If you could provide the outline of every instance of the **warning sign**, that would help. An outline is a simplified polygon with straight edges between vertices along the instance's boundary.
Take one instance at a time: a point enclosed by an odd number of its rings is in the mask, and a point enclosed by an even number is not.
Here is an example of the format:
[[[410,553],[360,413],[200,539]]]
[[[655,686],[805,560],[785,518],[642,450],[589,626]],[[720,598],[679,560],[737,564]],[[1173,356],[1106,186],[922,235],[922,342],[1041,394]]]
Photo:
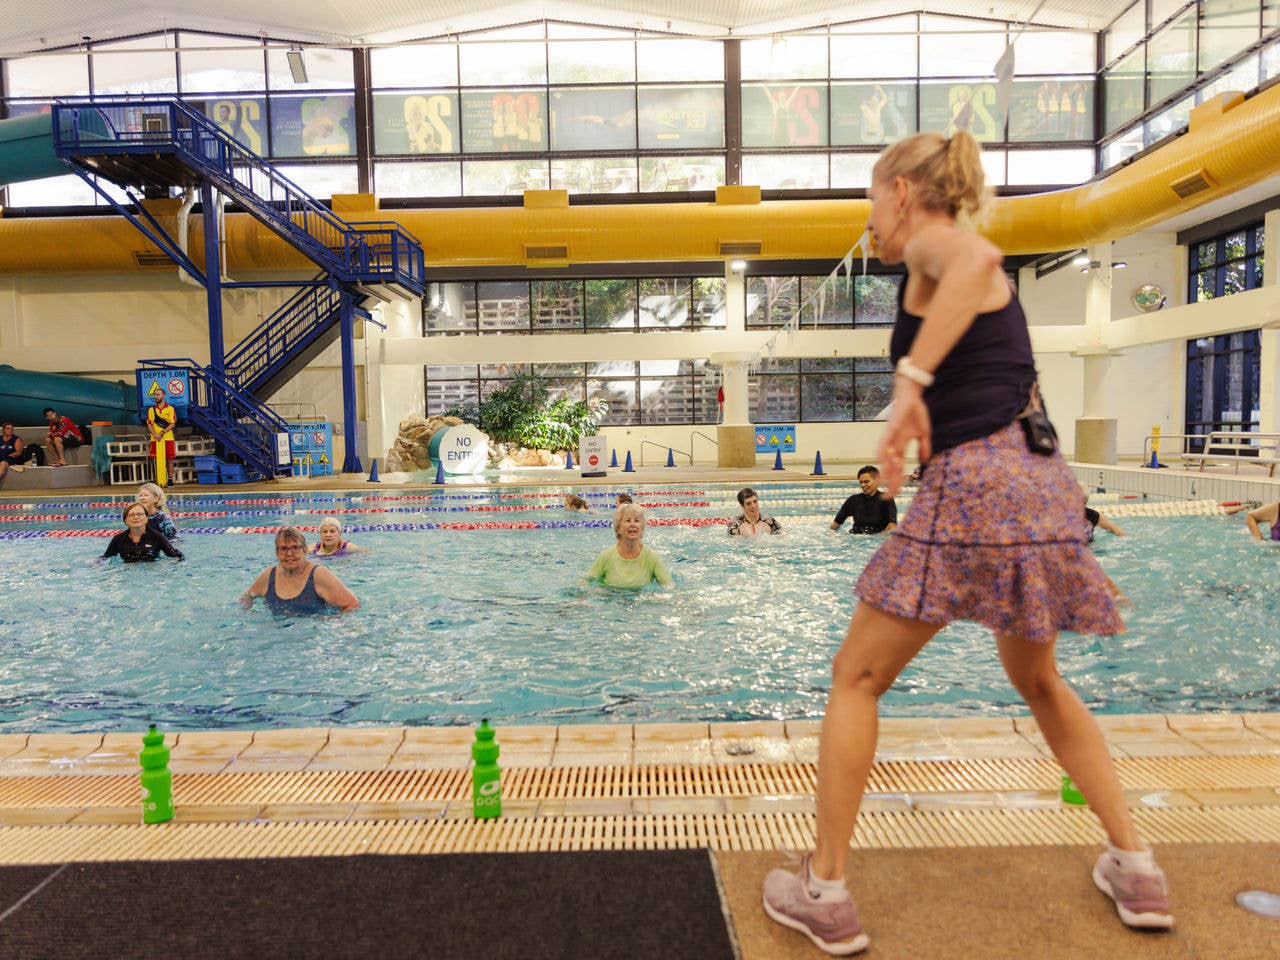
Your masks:
[[[795,452],[796,429],[794,424],[788,425],[756,425],[755,431],[756,453],[774,453],[778,451],[790,453]]]

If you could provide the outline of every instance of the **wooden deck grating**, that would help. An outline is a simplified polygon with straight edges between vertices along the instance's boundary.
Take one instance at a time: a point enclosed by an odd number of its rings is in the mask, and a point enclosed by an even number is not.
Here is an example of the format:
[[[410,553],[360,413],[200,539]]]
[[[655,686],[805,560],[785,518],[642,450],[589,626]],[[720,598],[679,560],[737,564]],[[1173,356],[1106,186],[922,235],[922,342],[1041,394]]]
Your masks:
[[[505,852],[607,849],[666,849],[704,847],[716,850],[802,850],[813,845],[812,814],[778,813],[759,815],[708,815],[696,814],[593,817],[506,818],[487,823],[470,820],[415,820],[210,823],[58,827],[38,826],[0,828],[0,846],[6,864],[33,864],[71,861],[469,852]],[[853,845],[862,848],[913,848],[1099,844],[1103,836],[1095,818],[1082,809],[970,810],[872,812],[862,817]],[[1251,843],[1280,841],[1280,807],[1147,809],[1137,812],[1143,836],[1154,844],[1202,842]]]
[[[816,765],[806,763],[680,764],[511,769],[503,772],[503,795],[509,800],[564,800],[618,798],[682,798],[812,796],[816,783]],[[410,770],[261,772],[174,775],[174,795],[182,805],[264,804],[342,804],[464,800],[470,793],[469,771],[459,769],[414,769]],[[872,794],[915,794],[1055,790],[1061,770],[1053,760],[1034,758],[993,758],[965,760],[898,760],[876,763],[867,786]],[[1123,785],[1130,790],[1212,790],[1280,788],[1280,756],[1205,756],[1118,758],[1114,760]],[[125,807],[135,803],[139,791],[136,775],[0,777],[0,808],[78,808]]]

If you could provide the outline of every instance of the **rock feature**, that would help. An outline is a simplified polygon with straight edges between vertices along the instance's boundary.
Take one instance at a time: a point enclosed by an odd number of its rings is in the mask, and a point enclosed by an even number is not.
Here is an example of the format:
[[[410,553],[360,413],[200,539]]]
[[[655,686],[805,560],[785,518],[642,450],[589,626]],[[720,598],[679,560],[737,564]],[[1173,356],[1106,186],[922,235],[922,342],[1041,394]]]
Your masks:
[[[456,417],[410,415],[400,422],[396,440],[385,457],[385,472],[401,471],[412,472],[433,470],[427,451],[433,434],[437,431],[464,422]],[[519,444],[490,441],[488,445],[488,468],[507,469],[521,467],[563,467],[565,463],[565,452],[523,447]]]

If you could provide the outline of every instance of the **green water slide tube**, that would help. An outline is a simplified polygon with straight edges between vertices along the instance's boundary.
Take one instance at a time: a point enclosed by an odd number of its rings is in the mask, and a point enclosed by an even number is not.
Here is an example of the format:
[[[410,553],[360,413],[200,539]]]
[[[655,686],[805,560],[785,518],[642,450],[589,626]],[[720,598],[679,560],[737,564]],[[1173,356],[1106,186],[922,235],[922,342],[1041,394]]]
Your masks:
[[[21,182],[65,175],[70,172],[66,164],[53,153],[52,113],[42,113],[0,121],[0,186]],[[84,107],[73,114],[67,113],[65,123],[74,122],[78,128],[80,139],[114,139],[101,111]]]
[[[51,407],[80,424],[96,421],[138,424],[137,392],[134,384],[121,381],[107,381],[82,377],[16,369],[8,365],[0,365],[0,420],[9,421],[21,426],[44,424],[43,408]]]

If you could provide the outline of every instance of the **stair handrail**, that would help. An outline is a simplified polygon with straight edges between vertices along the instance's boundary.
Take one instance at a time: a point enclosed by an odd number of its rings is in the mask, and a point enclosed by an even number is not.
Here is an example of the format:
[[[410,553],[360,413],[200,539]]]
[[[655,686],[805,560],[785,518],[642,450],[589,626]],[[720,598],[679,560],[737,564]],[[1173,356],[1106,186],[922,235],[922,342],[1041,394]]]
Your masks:
[[[137,366],[143,368],[170,368],[179,367],[204,377],[247,412],[256,414],[256,418],[278,428],[278,432],[288,432],[288,425],[282,418],[251,394],[244,391],[234,384],[230,379],[211,368],[189,357],[138,360]]]
[[[325,284],[318,284],[313,281],[294,293],[228,352],[225,359],[226,369],[232,372],[239,385],[244,388],[259,369],[269,365],[274,359],[287,355],[292,348],[320,325],[316,320],[329,319],[340,305],[341,292]],[[322,274],[315,280],[322,280],[326,275]]]
[[[186,157],[248,208],[258,211],[267,221],[274,221],[300,241],[294,230],[308,239],[300,248],[322,264],[329,258],[337,259],[344,270],[388,268],[397,276],[405,275],[415,288],[423,285],[424,261],[420,242],[396,221],[348,222],[314,199],[300,186],[201,113],[175,97],[60,98],[54,101],[53,135],[55,151],[59,156],[89,142],[101,148],[102,138],[81,141],[78,110],[96,110],[117,143],[144,145],[164,142],[182,149]],[[112,112],[160,110],[168,111],[168,122],[147,130],[146,123],[158,115],[139,113],[140,129],[124,129],[112,120]],[[276,200],[272,188],[265,197],[253,181],[255,173],[263,176],[270,188],[280,187],[284,198]],[[383,242],[374,245],[367,234],[385,234]],[[64,123],[63,111],[72,111],[72,123]]]

